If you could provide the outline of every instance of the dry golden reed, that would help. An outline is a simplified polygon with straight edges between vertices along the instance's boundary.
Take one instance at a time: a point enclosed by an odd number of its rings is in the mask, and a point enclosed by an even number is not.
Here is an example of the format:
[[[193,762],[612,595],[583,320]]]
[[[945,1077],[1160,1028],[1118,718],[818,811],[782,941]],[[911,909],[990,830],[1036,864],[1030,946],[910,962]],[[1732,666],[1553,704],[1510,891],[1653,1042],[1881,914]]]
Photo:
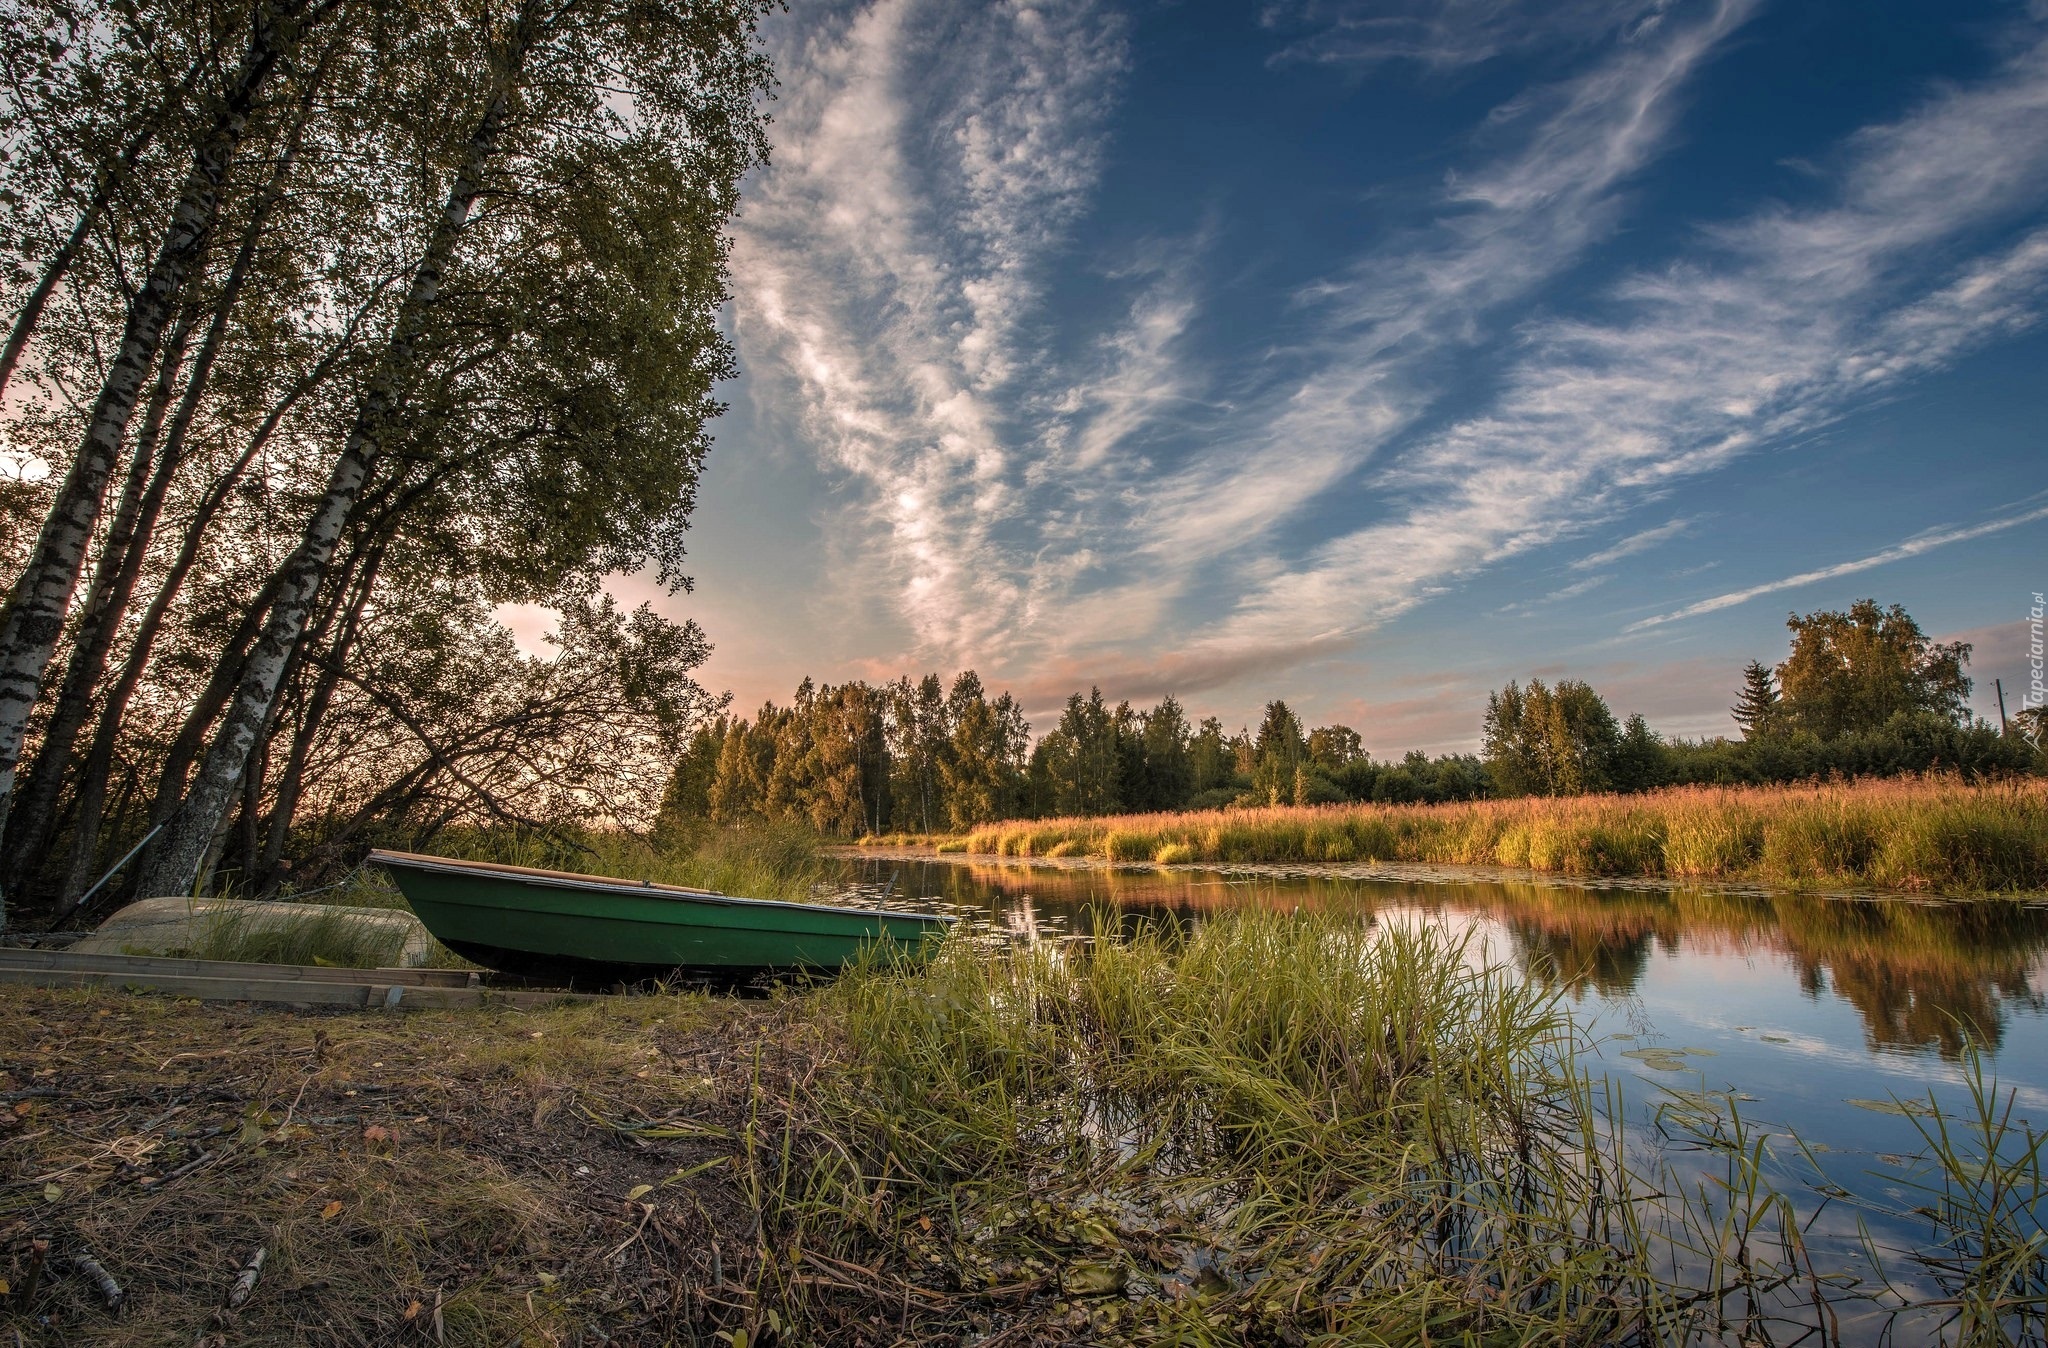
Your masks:
[[[1879,888],[1961,895],[2048,890],[2048,783],[2037,779],[1970,784],[1945,776],[1763,787],[1688,787],[1647,794],[1512,799],[1436,805],[1335,805],[1015,821],[986,825],[965,837],[968,852],[1015,857],[1090,856],[1123,863],[1416,863],[1497,866],[1564,874],[1756,881],[1803,887]]]

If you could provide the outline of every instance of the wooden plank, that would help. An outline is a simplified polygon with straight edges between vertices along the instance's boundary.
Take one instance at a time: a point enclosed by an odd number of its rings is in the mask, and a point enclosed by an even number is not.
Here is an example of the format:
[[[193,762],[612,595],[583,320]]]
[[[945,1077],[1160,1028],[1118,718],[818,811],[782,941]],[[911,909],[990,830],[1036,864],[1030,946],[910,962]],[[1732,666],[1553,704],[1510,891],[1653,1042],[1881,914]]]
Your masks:
[[[474,985],[476,975],[466,970],[400,969],[363,969],[203,960],[171,957],[134,956],[35,949],[0,949],[0,969],[62,970],[95,970],[145,976],[241,977],[309,982],[401,984],[422,987],[464,988]]]
[[[365,981],[341,982],[328,980],[182,974],[139,975],[132,972],[83,968],[49,969],[0,967],[0,984],[147,992],[217,1001],[254,1001],[343,1007],[415,1009],[501,1007],[532,1008],[590,999],[587,995],[544,991],[435,986]],[[234,969],[232,964],[214,963],[213,969]]]

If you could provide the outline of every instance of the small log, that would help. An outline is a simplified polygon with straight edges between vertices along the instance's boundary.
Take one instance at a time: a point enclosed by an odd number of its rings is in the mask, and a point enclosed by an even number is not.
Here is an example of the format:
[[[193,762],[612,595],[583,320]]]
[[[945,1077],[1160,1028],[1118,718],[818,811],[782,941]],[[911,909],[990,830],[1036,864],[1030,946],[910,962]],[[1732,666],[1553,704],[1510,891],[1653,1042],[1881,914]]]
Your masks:
[[[226,1299],[228,1309],[238,1309],[246,1303],[254,1290],[267,1256],[267,1247],[258,1246],[242,1268]]]
[[[118,1314],[125,1300],[125,1293],[119,1284],[97,1260],[86,1254],[77,1254],[70,1257],[69,1263],[72,1270],[92,1281],[110,1311]]]

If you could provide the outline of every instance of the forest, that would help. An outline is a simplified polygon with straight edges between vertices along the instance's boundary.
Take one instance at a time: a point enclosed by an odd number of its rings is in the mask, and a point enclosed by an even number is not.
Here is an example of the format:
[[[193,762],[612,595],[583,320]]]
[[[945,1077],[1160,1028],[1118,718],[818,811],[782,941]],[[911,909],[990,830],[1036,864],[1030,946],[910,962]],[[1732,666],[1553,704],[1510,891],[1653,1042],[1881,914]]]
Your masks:
[[[1401,804],[1648,790],[1681,785],[1742,785],[1939,772],[1977,778],[2042,770],[2038,712],[2006,732],[1969,717],[1968,645],[1933,642],[1903,608],[1862,599],[1848,609],[1791,616],[1791,650],[1775,668],[1753,661],[1738,675],[1732,711],[1743,737],[1690,740],[1660,735],[1638,714],[1619,719],[1599,692],[1581,680],[1511,682],[1490,696],[1482,714],[1483,753],[1374,759],[1360,730],[1341,724],[1308,727],[1283,699],[1269,702],[1257,727],[1228,732],[1217,717],[1193,722],[1172,695],[1147,710],[1105,700],[1099,688],[1069,696],[1056,723],[1034,743],[1017,701],[1006,692],[990,699],[979,676],[968,670],[947,689],[936,673],[883,686],[801,684],[791,706],[765,705],[751,721],[722,715],[696,728],[670,779],[660,815],[664,830],[784,820],[842,837],[960,832],[997,820],[1356,802]]]
[[[445,0],[400,6],[333,0],[168,5],[22,0],[0,36],[0,278],[11,320],[0,368],[6,411],[0,491],[0,567],[11,581],[0,623],[1,922],[69,913],[94,879],[134,852],[117,892],[163,894],[223,883],[259,895],[378,836],[422,840],[454,824],[552,824],[570,815],[644,821],[689,730],[719,705],[691,676],[709,649],[697,625],[618,607],[602,590],[605,577],[645,569],[673,589],[687,589],[683,542],[731,350],[716,317],[727,296],[727,231],[742,175],[765,159],[764,103],[771,81],[754,0],[526,0],[509,7]],[[549,658],[524,656],[492,613],[505,602],[542,603],[562,615]]]

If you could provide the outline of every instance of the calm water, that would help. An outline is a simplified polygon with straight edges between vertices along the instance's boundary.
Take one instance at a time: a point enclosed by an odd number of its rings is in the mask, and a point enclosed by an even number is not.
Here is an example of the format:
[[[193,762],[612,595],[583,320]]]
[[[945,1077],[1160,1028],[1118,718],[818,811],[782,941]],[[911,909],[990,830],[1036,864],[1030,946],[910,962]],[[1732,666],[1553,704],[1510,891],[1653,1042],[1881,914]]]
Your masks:
[[[1926,1143],[1894,1101],[1937,1101],[1945,1114],[1967,1105],[1963,1049],[1974,1040],[2018,1118],[2048,1130],[2048,906],[1850,900],[1781,894],[1686,891],[1409,873],[1189,870],[883,856],[843,861],[849,894],[958,913],[1026,940],[1098,935],[1094,923],[1113,906],[1127,924],[1144,921],[1195,922],[1226,907],[1355,910],[1364,921],[1429,923],[1470,938],[1486,958],[1559,991],[1597,1048],[1587,1065],[1622,1085],[1633,1135],[1652,1145],[1651,1112],[1666,1089],[1733,1092],[1744,1119],[1775,1133],[1794,1132],[1815,1150],[1821,1173],[1781,1146],[1791,1160],[1774,1179],[1796,1199],[1818,1247],[1852,1248],[1859,1212],[1824,1200],[1831,1186],[1905,1210],[1922,1201],[1899,1178]],[[1879,1220],[1890,1244],[1916,1245],[1927,1232]]]

